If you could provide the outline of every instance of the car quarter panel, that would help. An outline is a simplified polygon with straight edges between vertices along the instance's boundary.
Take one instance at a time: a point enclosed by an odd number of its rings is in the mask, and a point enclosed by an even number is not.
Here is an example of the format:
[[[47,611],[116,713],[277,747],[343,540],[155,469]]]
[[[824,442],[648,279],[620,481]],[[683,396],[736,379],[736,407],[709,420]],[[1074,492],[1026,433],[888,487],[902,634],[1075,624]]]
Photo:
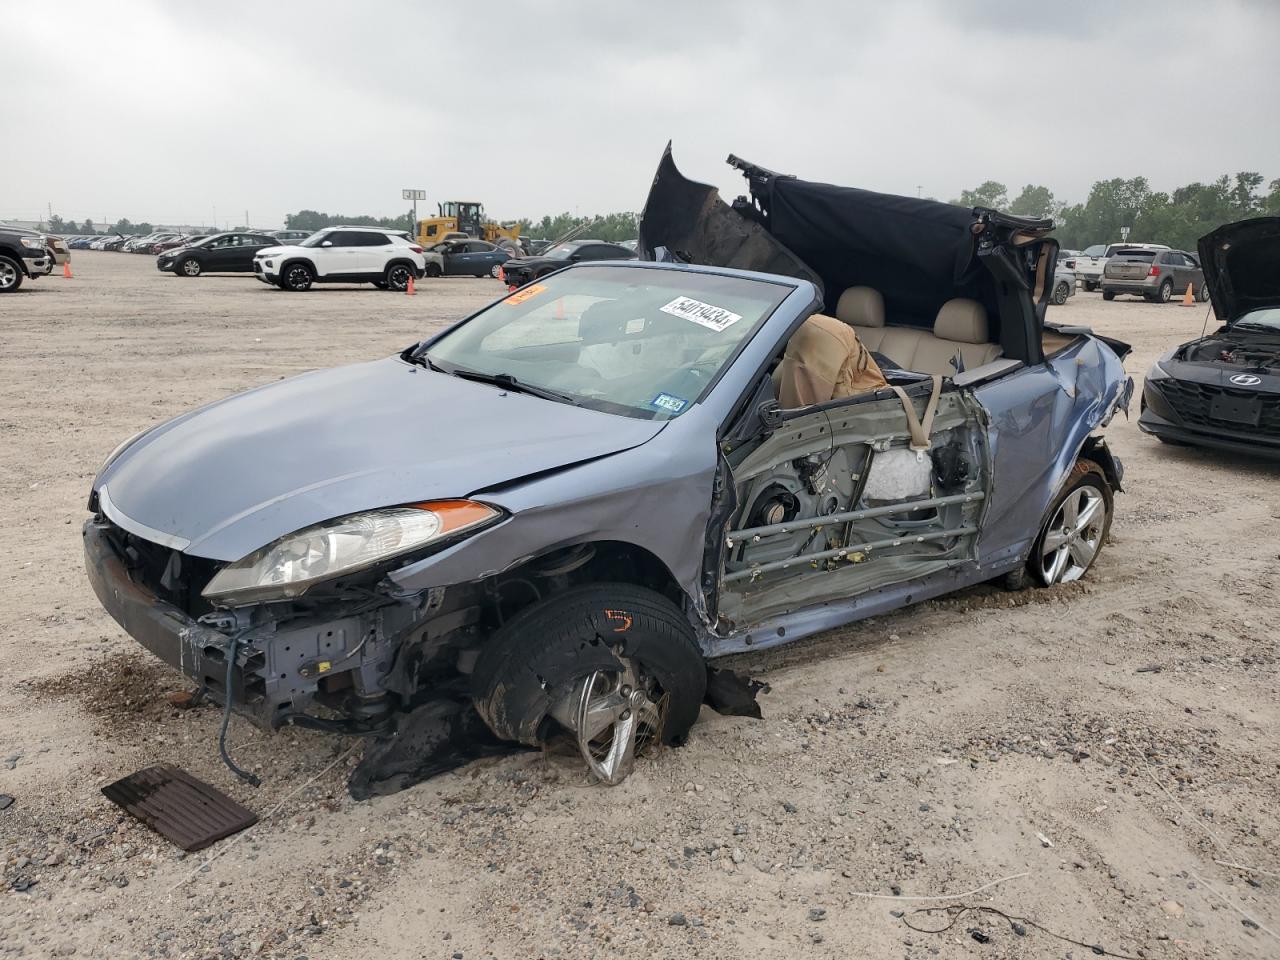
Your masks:
[[[990,416],[989,439],[993,457],[993,478],[991,495],[979,542],[979,560],[990,578],[1023,563],[1040,528],[1045,510],[1071,470],[1091,432],[1107,422],[1117,408],[1127,411],[1133,385],[1116,353],[1095,337],[1081,336],[1043,364],[1023,368],[1006,377],[978,386],[974,392]]]

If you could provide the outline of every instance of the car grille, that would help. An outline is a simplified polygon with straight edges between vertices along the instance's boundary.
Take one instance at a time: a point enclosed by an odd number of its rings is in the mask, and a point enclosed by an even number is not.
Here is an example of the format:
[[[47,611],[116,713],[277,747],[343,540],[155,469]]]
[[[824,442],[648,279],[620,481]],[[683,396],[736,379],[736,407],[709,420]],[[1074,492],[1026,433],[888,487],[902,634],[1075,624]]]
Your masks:
[[[196,617],[211,611],[213,607],[200,594],[222,565],[214,561],[188,555],[129,533],[111,522],[108,535],[129,572],[131,579],[159,598],[171,603],[191,616]]]
[[[1169,379],[1160,381],[1159,388],[1179,417],[1189,426],[1232,429],[1242,431],[1258,431],[1270,437],[1280,438],[1280,395],[1226,389],[1202,383]],[[1254,399],[1261,404],[1260,420],[1257,427],[1230,420],[1214,418],[1210,412],[1214,398],[1222,395],[1243,399]]]

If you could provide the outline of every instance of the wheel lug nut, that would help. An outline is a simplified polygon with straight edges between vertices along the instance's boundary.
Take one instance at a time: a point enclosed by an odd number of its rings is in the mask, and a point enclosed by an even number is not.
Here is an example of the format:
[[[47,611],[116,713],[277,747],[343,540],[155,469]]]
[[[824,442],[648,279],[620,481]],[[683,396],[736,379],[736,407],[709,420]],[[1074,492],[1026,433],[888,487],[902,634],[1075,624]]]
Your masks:
[[[632,712],[628,709],[621,712],[620,719],[624,721],[629,720]]]
[[[620,690],[621,695],[625,698],[630,696],[632,691],[630,686],[624,684]]]

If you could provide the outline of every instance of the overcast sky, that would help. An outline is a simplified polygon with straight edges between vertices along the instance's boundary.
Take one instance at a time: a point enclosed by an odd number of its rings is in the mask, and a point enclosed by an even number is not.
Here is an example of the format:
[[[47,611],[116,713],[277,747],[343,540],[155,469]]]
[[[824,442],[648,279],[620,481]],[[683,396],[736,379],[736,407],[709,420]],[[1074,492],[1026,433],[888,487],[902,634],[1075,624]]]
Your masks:
[[[0,84],[5,102],[0,151],[0,219],[36,219],[51,207],[64,218],[202,223],[212,219],[273,227],[297,209],[393,216],[405,210],[401,188],[423,188],[431,205],[442,199],[479,200],[497,218],[640,208],[664,144],[671,138],[682,172],[736,196],[742,182],[722,161],[730,151],[779,172],[884,191],[950,198],[984,180],[1045,183],[1059,199],[1080,200],[1095,179],[1146,174],[1158,190],[1245,169],[1280,178],[1280,4],[1269,0],[1139,3],[930,2],[692,2],[363,2],[133,2],[63,1],[7,5],[0,41]]]

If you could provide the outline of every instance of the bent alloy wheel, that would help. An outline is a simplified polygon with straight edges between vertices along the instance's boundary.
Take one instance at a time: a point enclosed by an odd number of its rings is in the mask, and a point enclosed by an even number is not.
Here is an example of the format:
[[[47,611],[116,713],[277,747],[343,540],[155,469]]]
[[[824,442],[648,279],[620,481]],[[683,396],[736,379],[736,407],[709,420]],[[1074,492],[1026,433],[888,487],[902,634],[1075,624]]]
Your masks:
[[[688,621],[674,604],[656,592],[628,584],[614,583],[577,586],[527,607],[493,632],[472,673],[472,695],[477,711],[497,737],[536,746],[563,732],[572,739],[591,773],[602,783],[617,784],[632,771],[636,757],[652,742],[680,743],[697,717],[705,691],[706,666]]]
[[[1077,461],[1070,475],[1066,489],[1056,499],[1049,513],[1050,519],[1035,543],[1028,566],[1035,579],[1044,586],[1079,580],[1094,563],[1108,536],[1112,514],[1112,495],[1110,487],[1100,468],[1090,461]]]
[[[294,291],[306,291],[311,287],[313,280],[312,272],[305,264],[295,263],[286,268],[281,279],[281,284],[283,288]]]
[[[407,289],[409,280],[413,275],[412,270],[404,264],[393,264],[387,269],[384,280],[385,288],[395,291],[403,292]]]
[[[199,276],[202,270],[200,262],[194,258],[185,258],[179,265],[179,271],[181,275],[189,277],[195,277]]]

